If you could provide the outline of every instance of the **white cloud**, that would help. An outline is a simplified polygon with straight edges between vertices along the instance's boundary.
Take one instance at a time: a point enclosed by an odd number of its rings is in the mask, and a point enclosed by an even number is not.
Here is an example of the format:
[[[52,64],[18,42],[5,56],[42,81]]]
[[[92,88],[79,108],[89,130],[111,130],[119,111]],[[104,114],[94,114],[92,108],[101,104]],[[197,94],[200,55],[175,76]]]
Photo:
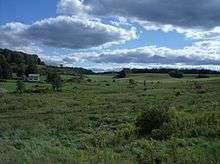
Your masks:
[[[182,1],[180,0],[138,0],[140,1],[126,0],[120,1],[118,0],[61,0],[59,4],[63,10],[63,14],[74,14],[69,10],[65,9],[72,5],[79,9],[83,7],[88,8],[82,11],[86,14],[104,17],[109,16],[113,16],[119,19],[116,21],[111,21],[111,24],[118,26],[131,25],[128,21],[138,23],[145,28],[146,31],[152,30],[156,31],[160,30],[164,32],[172,32],[172,31],[186,35],[184,37],[197,41],[205,41],[212,40],[213,42],[220,41],[220,1],[216,0],[211,0],[208,2],[205,0],[187,0]],[[76,1],[81,5],[73,5],[77,4]]]
[[[63,13],[71,15],[74,14],[84,14],[90,10],[90,7],[87,6],[83,4],[83,1],[79,0],[60,0],[60,1],[57,6],[57,10],[59,14],[65,14]]]
[[[4,25],[0,26],[0,46],[3,47],[17,47],[28,44],[28,41],[24,38],[19,35],[19,34],[24,32],[24,31],[29,27],[21,23],[12,23],[14,22]]]
[[[115,44],[127,41],[136,38],[136,32],[134,28],[130,29],[126,29],[106,24],[88,17],[81,17],[57,16],[59,17],[46,19],[33,23],[35,24],[27,25],[19,23],[10,23],[0,27],[0,47],[13,47],[24,46],[35,43],[53,47],[60,48],[81,49],[101,46],[102,45],[108,45]]]
[[[204,41],[194,43],[192,46],[186,47],[182,49],[173,49],[165,47],[150,46],[146,46],[132,49],[127,49],[107,50],[100,53],[95,51],[89,52],[85,52],[69,54],[65,61],[67,64],[76,63],[74,62],[92,63],[100,65],[106,64],[119,65],[123,66],[128,65],[137,65],[135,66],[144,65],[147,67],[147,65],[181,65],[188,66],[186,65],[203,66],[211,65],[216,66],[220,66],[220,42]]]
[[[110,15],[117,16],[121,16],[131,18],[135,18],[139,20],[153,22],[163,24],[170,24],[176,26],[183,27],[212,28],[220,25],[220,1],[218,0],[182,0],[120,0],[61,0],[58,5],[58,11],[62,11],[63,14],[74,14],[80,11],[89,14],[103,16]]]

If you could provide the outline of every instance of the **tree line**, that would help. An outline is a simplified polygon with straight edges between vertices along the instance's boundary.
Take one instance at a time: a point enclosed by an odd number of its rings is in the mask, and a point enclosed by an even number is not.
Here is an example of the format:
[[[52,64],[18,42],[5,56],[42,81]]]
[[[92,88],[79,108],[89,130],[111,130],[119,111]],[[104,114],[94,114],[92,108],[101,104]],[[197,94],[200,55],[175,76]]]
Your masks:
[[[12,77],[12,73],[16,73],[18,77],[20,77],[26,74],[26,75],[32,73],[37,73],[38,71],[37,65],[45,65],[45,63],[36,55],[32,55],[21,52],[13,51],[6,49],[0,49],[0,78],[2,78],[7,79]]]
[[[163,73],[178,72],[182,72],[184,74],[220,74],[220,72],[218,71],[211,70],[207,69],[180,69],[164,68],[158,68],[146,69],[148,68],[144,69],[138,69],[134,68],[134,69],[125,68],[124,71],[127,73],[134,73],[132,74],[139,73]]]
[[[96,73],[97,74],[121,74],[123,72],[127,74],[128,74],[132,73],[131,74],[148,73],[154,73],[169,74],[171,72],[180,72],[184,74],[220,74],[220,71],[211,70],[207,69],[179,69],[163,68],[155,68],[149,69],[147,68],[143,69],[131,68],[133,69],[127,68],[125,68],[120,71],[112,71]]]
[[[0,78],[2,78],[7,79],[12,77],[12,73],[16,73],[17,77],[22,77],[23,75],[27,75],[33,73],[39,73],[47,76],[48,72],[58,72],[61,74],[85,74],[89,75],[94,74],[110,74],[115,73],[119,74],[119,77],[130,73],[134,74],[139,73],[168,73],[171,75],[173,75],[169,73],[178,72],[180,72],[184,74],[220,74],[220,72],[206,69],[176,69],[164,68],[140,69],[132,68],[134,69],[126,68],[125,68],[121,71],[117,72],[113,71],[109,72],[95,73],[91,70],[86,69],[82,68],[64,67],[62,66],[64,65],[56,66],[47,66],[37,55],[33,54],[31,55],[26,53],[15,51],[14,51],[7,49],[0,49]],[[39,66],[43,66],[44,67],[39,67]]]
[[[70,67],[65,67],[62,65],[58,66],[60,67],[56,66],[47,66],[47,70],[59,72],[61,74],[71,75],[80,74],[90,75],[95,74],[92,70],[85,69],[80,67],[79,68],[75,67],[76,68]]]

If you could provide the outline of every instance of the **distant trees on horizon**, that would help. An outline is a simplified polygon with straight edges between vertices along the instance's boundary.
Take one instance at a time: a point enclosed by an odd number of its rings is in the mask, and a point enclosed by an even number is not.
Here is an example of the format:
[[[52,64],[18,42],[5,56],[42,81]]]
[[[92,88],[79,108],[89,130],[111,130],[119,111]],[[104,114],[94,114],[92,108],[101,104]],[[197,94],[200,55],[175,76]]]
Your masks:
[[[182,68],[184,69],[166,68],[153,68],[147,69],[149,68],[142,69],[138,69],[134,68],[132,69],[126,68],[122,69],[127,73],[134,73],[132,74],[141,73],[168,73],[174,71],[178,71],[183,73],[184,74],[220,74],[220,71],[216,71],[207,69],[186,69]]]
[[[34,74],[38,73],[46,75],[48,71],[55,71],[60,73],[61,74],[84,74],[88,75],[97,74],[109,74],[116,73],[118,74],[114,77],[117,78],[122,78],[126,77],[126,75],[130,73],[134,74],[139,73],[168,73],[178,71],[182,72],[182,74],[196,74],[201,75],[197,77],[199,78],[204,77],[205,74],[220,74],[220,72],[211,70],[203,69],[176,69],[164,68],[140,69],[132,68],[134,69],[125,68],[118,72],[115,71],[99,73],[95,73],[91,70],[80,68],[66,67],[61,64],[60,67],[56,66],[48,66],[36,55],[32,55],[21,52],[13,51],[6,49],[0,49],[0,78],[5,79],[11,78],[13,73],[15,73],[18,77],[22,77],[23,75]]]
[[[22,75],[27,75],[31,73],[37,73],[38,69],[37,70],[37,65],[45,65],[37,55],[31,55],[21,52],[12,51],[7,49],[0,49],[0,78],[2,78],[6,79],[12,77],[12,73],[16,73],[18,77],[22,77]]]

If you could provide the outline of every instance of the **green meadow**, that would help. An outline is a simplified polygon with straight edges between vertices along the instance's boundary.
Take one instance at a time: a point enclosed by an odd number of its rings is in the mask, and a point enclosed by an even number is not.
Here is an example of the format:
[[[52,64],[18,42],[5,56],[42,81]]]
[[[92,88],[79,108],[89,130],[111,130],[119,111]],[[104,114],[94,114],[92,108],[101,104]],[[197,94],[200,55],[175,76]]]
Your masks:
[[[208,78],[197,79],[195,75],[186,75],[181,79],[175,79],[170,77],[166,74],[129,74],[126,78],[120,79],[113,79],[114,74],[108,75],[87,75],[81,82],[77,83],[70,80],[72,76],[62,75],[64,81],[61,92],[33,93],[24,93],[20,94],[16,93],[16,81],[10,80],[0,82],[0,126],[0,163],[109,163],[130,164],[137,163],[158,164],[162,163],[189,164],[216,164],[220,162],[220,75],[212,75]],[[164,124],[154,129],[149,134],[140,134],[140,127],[137,126],[137,120],[143,115],[144,111],[152,109],[167,110],[169,114],[170,120],[166,125]],[[43,80],[38,83],[25,83],[26,89],[30,89],[35,86],[51,86]],[[157,124],[157,121],[152,122],[151,119],[143,123],[147,124]],[[151,116],[153,121],[155,116]]]

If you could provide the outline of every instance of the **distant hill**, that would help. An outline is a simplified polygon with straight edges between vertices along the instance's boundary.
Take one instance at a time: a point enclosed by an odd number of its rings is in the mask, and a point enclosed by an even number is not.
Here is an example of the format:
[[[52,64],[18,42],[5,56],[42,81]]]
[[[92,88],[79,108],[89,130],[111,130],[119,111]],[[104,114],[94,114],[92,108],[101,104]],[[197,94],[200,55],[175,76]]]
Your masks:
[[[0,54],[2,59],[2,56],[4,56],[8,64],[13,65],[13,64],[20,65],[18,64],[32,65],[30,64],[37,65],[44,65],[44,62],[42,61],[41,60],[37,55],[33,54],[29,54],[18,51],[14,51],[7,49],[0,49]]]
[[[38,65],[45,65],[43,61],[36,55],[32,54],[32,55],[25,53],[17,51],[13,51],[8,49],[0,49],[0,78],[8,78],[12,77],[12,73],[16,73],[20,77],[25,74],[36,73],[38,72]]]
[[[37,55],[33,54],[28,54],[23,52],[8,50],[10,49],[0,49],[0,78],[11,78],[13,73],[16,73],[18,77],[20,77],[26,74],[35,73],[46,74],[48,70],[49,71],[54,71],[59,72],[63,74],[94,74],[94,72],[93,71],[82,68],[63,67],[51,66],[47,66]]]

